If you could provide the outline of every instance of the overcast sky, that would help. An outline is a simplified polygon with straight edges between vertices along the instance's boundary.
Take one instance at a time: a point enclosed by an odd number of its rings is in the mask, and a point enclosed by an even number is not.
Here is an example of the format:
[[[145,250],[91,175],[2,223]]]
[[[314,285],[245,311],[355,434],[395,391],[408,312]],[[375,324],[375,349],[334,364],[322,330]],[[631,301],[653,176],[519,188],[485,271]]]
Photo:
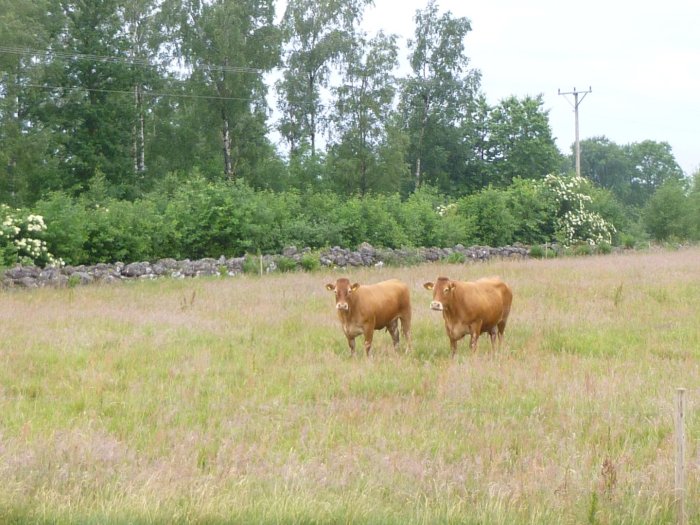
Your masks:
[[[580,139],[603,136],[620,145],[649,140],[668,142],[682,169],[689,175],[700,169],[700,0],[631,1],[591,0],[584,2],[564,2],[560,0],[437,0],[440,13],[449,11],[456,17],[465,16],[471,20],[472,28],[466,39],[466,51],[472,66],[482,72],[482,89],[491,105],[512,94],[518,97],[542,95],[558,147],[564,153],[569,153],[575,134],[573,106],[556,91],[593,90],[579,105]],[[413,36],[415,10],[425,8],[428,0],[375,0],[375,6],[365,12],[364,27],[371,35],[380,30],[399,35],[404,51],[407,39]]]

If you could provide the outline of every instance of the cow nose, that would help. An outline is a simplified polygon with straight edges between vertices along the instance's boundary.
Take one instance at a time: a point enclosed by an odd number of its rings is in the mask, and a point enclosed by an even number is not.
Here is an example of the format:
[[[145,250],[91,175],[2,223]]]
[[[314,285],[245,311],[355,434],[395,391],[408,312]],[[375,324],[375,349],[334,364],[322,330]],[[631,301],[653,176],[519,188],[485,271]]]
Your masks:
[[[437,301],[432,301],[430,305],[430,308],[433,310],[441,311],[443,310],[443,306],[441,302]]]
[[[338,310],[342,310],[347,311],[349,308],[349,306],[347,302],[338,302],[336,305],[336,309]]]

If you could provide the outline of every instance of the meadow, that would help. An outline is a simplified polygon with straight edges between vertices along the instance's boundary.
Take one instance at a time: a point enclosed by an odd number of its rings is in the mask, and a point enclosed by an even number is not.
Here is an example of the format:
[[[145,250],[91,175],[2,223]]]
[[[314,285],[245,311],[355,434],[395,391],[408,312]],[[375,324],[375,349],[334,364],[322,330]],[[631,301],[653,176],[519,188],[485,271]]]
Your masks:
[[[81,524],[357,523],[362,524],[674,524],[674,396],[677,387],[687,387],[687,486],[689,523],[700,523],[700,420],[696,415],[700,388],[700,248],[588,257],[453,264],[202,279],[143,281],[116,285],[0,292],[0,523]],[[362,284],[396,276],[410,285],[414,313],[412,354],[395,353],[387,332],[376,333],[372,355],[351,357],[335,314],[333,296],[323,286],[342,274]],[[464,279],[498,274],[513,287],[514,300],[503,349],[494,354],[485,335],[474,355],[464,339],[452,360],[441,314],[429,310],[430,295],[421,284],[440,275]]]

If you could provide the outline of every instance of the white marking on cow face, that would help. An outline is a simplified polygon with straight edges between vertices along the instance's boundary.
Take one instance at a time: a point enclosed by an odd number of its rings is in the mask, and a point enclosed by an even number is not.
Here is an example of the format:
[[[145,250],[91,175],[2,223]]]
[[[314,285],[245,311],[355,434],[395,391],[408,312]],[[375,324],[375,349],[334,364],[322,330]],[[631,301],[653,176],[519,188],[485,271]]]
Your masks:
[[[336,281],[335,285],[327,285],[327,289],[334,291],[336,300],[336,310],[345,312],[349,311],[349,298],[353,291],[356,290],[359,285],[355,284],[351,286],[349,280],[345,278],[341,278]]]
[[[454,286],[447,278],[439,277],[435,283],[429,282],[424,284],[425,288],[433,291],[433,299],[430,304],[430,309],[437,311],[444,311],[446,303],[449,302],[451,292]]]

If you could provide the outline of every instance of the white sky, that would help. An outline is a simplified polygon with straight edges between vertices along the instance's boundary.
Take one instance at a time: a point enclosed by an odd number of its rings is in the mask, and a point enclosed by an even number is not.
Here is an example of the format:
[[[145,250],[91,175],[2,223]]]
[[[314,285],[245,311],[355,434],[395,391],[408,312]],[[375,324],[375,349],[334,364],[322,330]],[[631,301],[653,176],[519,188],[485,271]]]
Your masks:
[[[687,175],[700,169],[700,0],[667,0],[663,2],[616,0],[592,0],[577,2],[557,0],[438,0],[439,13],[449,11],[456,17],[467,16],[473,27],[466,39],[466,53],[473,67],[482,72],[482,90],[491,104],[511,95],[518,97],[543,94],[544,108],[549,111],[550,124],[560,150],[568,155],[575,136],[574,112],[566,97],[558,95],[557,90],[565,91],[593,89],[579,105],[579,128],[581,140],[603,135],[619,145],[648,140],[669,142],[676,159]],[[405,58],[405,41],[413,36],[415,11],[427,6],[427,0],[375,0],[375,7],[366,10],[363,26],[370,35],[380,30],[399,35]]]

